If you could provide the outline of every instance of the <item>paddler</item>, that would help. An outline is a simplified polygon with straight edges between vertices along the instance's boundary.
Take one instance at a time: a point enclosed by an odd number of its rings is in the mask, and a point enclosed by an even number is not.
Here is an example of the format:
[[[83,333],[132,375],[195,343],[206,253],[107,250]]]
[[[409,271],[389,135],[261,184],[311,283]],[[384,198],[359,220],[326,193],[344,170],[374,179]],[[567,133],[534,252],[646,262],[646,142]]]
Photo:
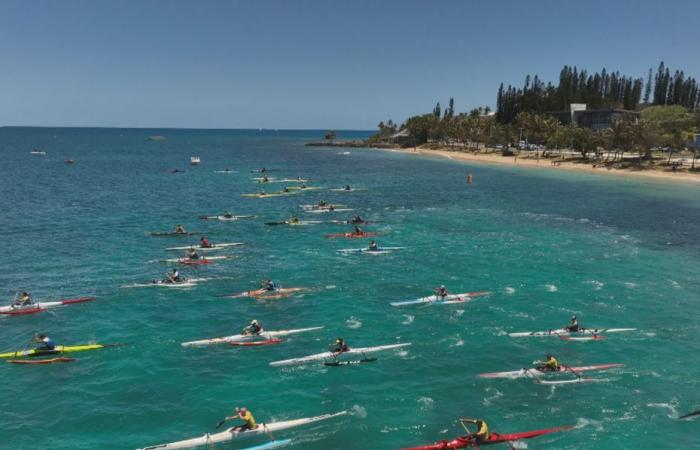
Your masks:
[[[186,234],[186,232],[185,228],[181,225],[177,225],[175,231],[176,234]]]
[[[345,342],[344,339],[339,337],[331,347],[331,352],[334,353],[333,357],[335,357],[349,350],[349,348]]]
[[[177,283],[182,281],[179,273],[177,269],[178,268],[173,268],[172,272],[167,274],[167,280],[172,283]]]
[[[551,354],[546,354],[546,361],[538,361],[536,364],[536,369],[549,372],[555,372],[561,370],[557,359]]]
[[[224,215],[222,216],[225,218],[233,218],[233,214],[229,211],[225,211]]]
[[[257,428],[257,425],[254,417],[251,412],[244,407],[238,408],[237,406],[235,409],[235,414],[231,416],[227,416],[224,420],[229,420],[238,419],[243,420],[245,424],[238,426],[232,427],[230,430],[231,433],[237,432],[241,432],[249,430],[253,430]]]
[[[46,351],[46,350],[50,351],[55,349],[55,344],[51,338],[44,334],[35,334],[33,341],[40,344],[35,350]]]
[[[344,189],[346,191],[350,191],[352,190],[350,185],[349,184],[345,186]]]
[[[188,259],[192,260],[196,260],[200,259],[200,257],[194,247],[193,247],[188,250]]]
[[[366,222],[360,217],[362,216],[357,215],[350,221],[348,222],[351,224],[362,224]]]
[[[323,207],[327,206],[327,204],[324,200],[320,200],[318,203],[317,207],[319,208],[323,208]]]
[[[307,189],[307,185],[304,183],[302,183],[299,187],[299,189]]]
[[[261,289],[265,291],[276,291],[277,287],[275,283],[270,279],[266,279],[261,282]]]
[[[22,292],[21,296],[20,297],[15,299],[12,306],[24,306],[31,305],[33,302],[30,295],[26,292]]]
[[[571,321],[569,325],[564,328],[569,332],[578,332],[580,328],[576,317],[575,315],[571,317]]]
[[[467,423],[471,423],[476,425],[477,431],[469,434],[467,437],[470,438],[475,439],[476,443],[482,443],[488,440],[490,436],[490,434],[487,423],[482,419],[459,419],[463,424]]]
[[[379,248],[377,243],[373,240],[371,240],[368,247],[368,251],[379,251]]]
[[[328,208],[328,211],[335,211],[335,206],[331,204]]]
[[[291,192],[290,191],[289,188],[285,186],[282,192],[287,193]]]
[[[200,248],[211,248],[212,246],[208,240],[206,236],[202,236],[200,240],[200,245],[199,243]]]
[[[296,216],[292,216],[288,221],[289,224],[299,224],[300,222],[299,218]]]
[[[436,289],[436,295],[437,297],[441,297],[443,299],[449,295],[448,291],[445,286],[446,285],[441,285],[440,287]]]
[[[364,234],[363,230],[358,226],[356,225],[355,224],[353,233],[356,235],[362,235]]]
[[[263,182],[269,182],[269,180],[267,176],[263,176],[262,180],[260,181]]]
[[[261,333],[262,331],[262,327],[257,320],[252,320],[249,326],[245,327],[242,334],[247,335],[257,335]]]

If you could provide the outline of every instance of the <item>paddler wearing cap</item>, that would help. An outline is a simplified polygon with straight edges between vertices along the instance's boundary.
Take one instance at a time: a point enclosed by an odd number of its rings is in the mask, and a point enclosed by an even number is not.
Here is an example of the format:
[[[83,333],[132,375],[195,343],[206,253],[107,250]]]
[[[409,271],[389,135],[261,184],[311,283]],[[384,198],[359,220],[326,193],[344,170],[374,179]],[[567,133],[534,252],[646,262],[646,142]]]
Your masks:
[[[569,332],[578,332],[580,328],[579,324],[575,315],[571,317],[571,321],[569,325],[564,328]]]
[[[242,333],[245,335],[258,335],[262,332],[263,328],[257,320],[252,320],[249,326],[248,326],[244,328]]]
[[[231,416],[227,416],[224,420],[229,420],[238,419],[243,420],[245,424],[233,427],[229,430],[232,432],[239,432],[256,429],[257,425],[254,417],[250,411],[245,407],[235,407],[235,414]]]

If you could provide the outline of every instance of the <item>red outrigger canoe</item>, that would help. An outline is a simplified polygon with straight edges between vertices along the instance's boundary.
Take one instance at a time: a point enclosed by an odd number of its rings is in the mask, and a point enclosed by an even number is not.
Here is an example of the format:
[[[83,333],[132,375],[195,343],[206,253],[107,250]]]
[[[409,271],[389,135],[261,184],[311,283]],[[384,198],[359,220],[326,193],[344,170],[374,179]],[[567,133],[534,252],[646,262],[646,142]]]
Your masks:
[[[525,439],[529,439],[548,434],[572,429],[572,426],[563,426],[554,428],[509,434],[491,433],[488,440],[477,443],[475,439],[467,436],[458,437],[449,441],[445,440],[435,443],[421,446],[406,448],[402,450],[441,450],[467,448],[479,448],[480,446],[504,443]]]

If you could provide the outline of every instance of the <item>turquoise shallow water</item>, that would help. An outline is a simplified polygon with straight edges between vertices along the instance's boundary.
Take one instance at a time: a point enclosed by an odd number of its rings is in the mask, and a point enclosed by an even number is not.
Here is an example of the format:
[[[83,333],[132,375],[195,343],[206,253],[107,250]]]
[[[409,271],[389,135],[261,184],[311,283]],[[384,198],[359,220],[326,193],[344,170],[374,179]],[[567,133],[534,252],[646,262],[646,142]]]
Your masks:
[[[60,343],[125,342],[129,346],[77,354],[75,363],[34,367],[0,365],[5,382],[0,391],[0,449],[127,449],[202,435],[235,406],[248,405],[260,421],[282,420],[348,409],[353,415],[276,435],[295,439],[294,449],[388,449],[431,442],[459,434],[458,417],[485,417],[494,431],[509,432],[576,424],[573,431],[529,441],[530,449],[694,448],[700,446],[697,421],[675,421],[676,415],[700,407],[698,349],[700,301],[700,188],[602,176],[480,166],[371,150],[306,148],[302,145],[322,132],[224,131],[0,128],[0,220],[6,257],[0,276],[0,294],[8,302],[17,290],[29,290],[38,298],[63,298],[94,293],[98,301],[26,317],[0,318],[0,352],[24,348],[33,332],[47,332]],[[125,289],[120,286],[161,277],[168,267],[147,261],[167,256],[164,247],[189,243],[196,239],[147,237],[146,232],[168,229],[178,222],[219,242],[243,241],[248,245],[226,252],[238,258],[205,268],[181,270],[189,276],[215,278],[192,289]],[[379,256],[340,256],[335,249],[360,246],[360,242],[323,239],[325,233],[344,231],[340,226],[266,227],[261,222],[280,220],[321,198],[349,205],[379,223],[366,228],[382,232],[381,245],[407,247],[400,252]],[[618,362],[626,368],[590,375],[606,382],[552,387],[535,385],[529,380],[480,380],[477,373],[523,368],[547,352],[555,352],[563,362],[575,365]],[[320,352],[339,334],[355,347],[412,341],[407,352],[378,354],[377,363],[335,368],[311,365],[302,368],[274,369],[268,362]],[[325,325],[322,331],[293,337],[283,344],[270,347],[182,349],[181,341],[234,334],[254,317],[270,330]],[[258,190],[249,170],[263,166],[281,169],[275,176],[311,177],[318,186],[335,187],[348,183],[368,190],[354,193],[312,193],[264,200],[241,198],[240,194]],[[512,339],[507,333],[561,327],[574,312],[587,327],[639,327],[639,332],[612,335],[599,342],[570,342],[547,338]],[[453,291],[493,290],[493,296],[462,305],[393,309],[387,303],[422,296],[443,282]],[[271,277],[284,285],[318,288],[302,296],[266,303],[216,296],[254,288],[262,277]],[[197,216],[226,210],[259,216],[254,220],[229,223],[198,221]],[[201,155],[201,167],[188,167],[189,155]],[[241,449],[264,439],[216,447]],[[45,158],[28,155],[35,146],[49,152]],[[166,142],[147,141],[154,134],[168,135]],[[474,185],[464,182],[467,172],[474,174]],[[214,173],[228,166],[238,173]],[[173,167],[189,171],[171,175]]]

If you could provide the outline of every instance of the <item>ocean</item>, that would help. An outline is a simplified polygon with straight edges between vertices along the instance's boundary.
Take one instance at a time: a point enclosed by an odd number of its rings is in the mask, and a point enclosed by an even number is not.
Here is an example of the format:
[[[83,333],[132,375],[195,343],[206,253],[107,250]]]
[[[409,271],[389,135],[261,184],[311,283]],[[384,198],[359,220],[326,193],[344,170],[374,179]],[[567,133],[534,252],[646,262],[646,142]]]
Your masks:
[[[306,142],[322,138],[324,131],[31,128],[0,128],[0,221],[6,258],[0,276],[0,292],[6,304],[22,290],[41,300],[96,295],[97,301],[24,316],[0,318],[0,352],[28,349],[33,333],[48,333],[58,344],[125,343],[118,347],[73,354],[75,362],[34,366],[3,364],[0,397],[0,449],[131,449],[203,435],[238,406],[247,406],[262,423],[348,410],[347,416],[244,441],[216,445],[218,449],[241,449],[275,438],[293,438],[291,449],[395,449],[448,439],[462,433],[458,417],[485,418],[493,432],[510,433],[572,424],[573,429],[518,444],[518,448],[559,449],[700,448],[697,421],[678,421],[678,415],[700,408],[699,350],[700,316],[700,186],[654,182],[623,177],[470,164],[372,149],[305,147]],[[220,254],[235,257],[206,266],[180,268],[182,276],[208,279],[191,288],[121,287],[162,278],[173,266],[156,261],[180,255],[163,249],[195,243],[204,234],[213,242],[245,242]],[[622,363],[624,368],[585,374],[597,382],[543,386],[528,379],[480,379],[478,373],[526,368],[549,352],[568,365]],[[410,342],[411,347],[375,354],[377,362],[336,367],[314,364],[285,368],[269,367],[269,362],[326,351],[336,337],[344,337],[351,348]],[[289,336],[279,346],[182,348],[183,341],[236,334],[254,318],[269,330],[325,326],[322,330]],[[349,219],[354,213],[374,222],[363,228],[377,232],[379,246],[405,247],[383,255],[341,254],[338,249],[364,247],[368,240],[324,239],[325,234],[349,231],[351,227],[329,223],[292,227],[263,225],[295,215],[311,220]],[[261,190],[251,170],[272,168],[271,177],[311,178],[309,185],[330,188],[351,184],[358,192],[313,191],[266,199],[240,197]],[[637,331],[605,335],[607,339],[581,342],[548,337],[512,338],[507,333],[561,328],[573,315],[588,328],[631,327]],[[426,296],[443,283],[452,292],[489,291],[493,294],[464,304],[391,307],[390,302]],[[284,286],[311,288],[301,295],[279,300],[229,299],[220,296],[256,288],[264,277]],[[354,211],[305,215],[298,205],[323,201],[345,204]],[[172,230],[178,223],[199,234],[189,237],[151,237],[148,232]],[[228,211],[257,217],[231,222],[198,219]],[[338,138],[364,138],[368,132],[338,132]],[[201,156],[201,165],[189,166],[192,155]],[[29,155],[34,147],[48,152],[45,156]],[[263,187],[270,193],[286,184],[271,184]],[[151,135],[165,135],[167,140],[149,141]]]

